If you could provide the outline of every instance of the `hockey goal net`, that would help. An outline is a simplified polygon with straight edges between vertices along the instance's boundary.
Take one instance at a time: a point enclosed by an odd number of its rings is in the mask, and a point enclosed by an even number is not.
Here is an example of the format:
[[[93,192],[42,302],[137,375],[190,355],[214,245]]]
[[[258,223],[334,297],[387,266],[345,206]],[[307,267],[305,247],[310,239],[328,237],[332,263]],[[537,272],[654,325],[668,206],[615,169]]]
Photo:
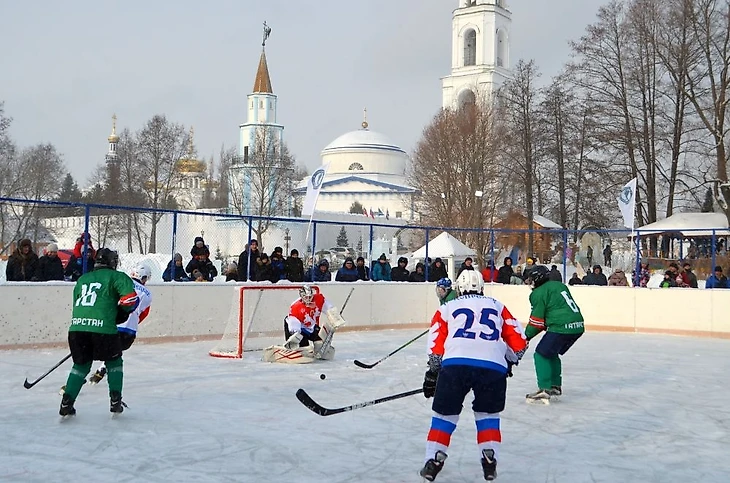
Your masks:
[[[272,345],[283,344],[284,340],[284,320],[288,313],[290,305],[299,298],[299,289],[304,285],[300,284],[277,284],[257,286],[237,286],[233,295],[230,313],[221,339],[209,353],[212,357],[231,358],[242,358],[244,351],[254,351],[261,350]],[[311,284],[315,293],[319,293],[319,288]]]

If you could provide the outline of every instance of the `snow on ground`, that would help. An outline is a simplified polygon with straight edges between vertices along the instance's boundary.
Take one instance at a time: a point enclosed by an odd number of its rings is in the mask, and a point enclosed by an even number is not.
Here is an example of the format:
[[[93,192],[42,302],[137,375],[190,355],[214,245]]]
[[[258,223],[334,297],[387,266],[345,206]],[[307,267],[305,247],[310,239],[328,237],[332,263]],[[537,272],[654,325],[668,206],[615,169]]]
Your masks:
[[[293,396],[299,387],[305,388],[315,400],[328,407],[352,404],[420,387],[425,369],[425,342],[416,342],[370,371],[358,368],[351,361],[374,362],[415,335],[417,330],[338,334],[334,339],[338,350],[336,361],[294,366],[262,363],[257,352],[248,354],[243,361],[209,358],[210,342],[158,345],[135,344],[125,355],[125,400],[130,406],[117,420],[110,419],[106,386],[84,387],[76,405],[78,416],[61,424],[58,416],[59,390],[70,367],[68,363],[28,391],[22,385],[24,377],[37,378],[67,353],[64,349],[37,351],[29,350],[0,352],[0,435],[0,481],[157,482],[182,481],[209,482],[418,482],[431,413],[429,402],[420,395],[323,418],[309,411]],[[730,340],[693,339],[667,336],[588,332],[564,358],[564,397],[550,406],[527,406],[523,396],[535,386],[531,349],[509,383],[507,407],[502,420],[503,444],[497,481],[578,483],[591,482],[726,482],[730,471],[730,414],[727,375],[730,371]],[[472,414],[467,403],[438,483],[482,481]]]

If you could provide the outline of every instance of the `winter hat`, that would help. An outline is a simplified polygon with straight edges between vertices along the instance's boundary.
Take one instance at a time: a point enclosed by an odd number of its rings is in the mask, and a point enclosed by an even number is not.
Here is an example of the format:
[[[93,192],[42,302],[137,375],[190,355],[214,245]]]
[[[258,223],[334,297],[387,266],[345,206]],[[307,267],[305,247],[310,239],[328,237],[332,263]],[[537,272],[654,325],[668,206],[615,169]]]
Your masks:
[[[365,261],[364,257],[360,256],[356,259],[357,262],[362,261],[364,262]]]
[[[19,243],[19,247],[23,248],[21,247],[27,246],[32,248],[32,244],[31,240],[26,238],[27,239],[21,239]]]
[[[534,263],[534,259],[532,257],[528,257],[526,261],[528,265],[529,264],[533,264]]]
[[[275,246],[274,253],[283,253],[283,248],[279,246],[277,246],[276,248]]]
[[[387,261],[387,257],[386,257],[385,253],[383,253],[379,256],[378,260],[380,260]]]
[[[58,247],[57,244],[53,243],[49,243],[46,247],[45,249],[46,253],[52,252],[56,252],[58,251]]]
[[[201,236],[194,238],[194,244],[198,244],[196,243],[200,242],[204,244],[204,240],[203,237],[199,237]]]
[[[324,266],[329,267],[329,261],[326,259],[322,259],[318,264],[319,267]]]
[[[297,249],[292,249],[290,254],[293,256],[293,255],[297,255],[298,257],[299,253]]]
[[[258,243],[257,239],[251,239],[249,243],[250,246],[252,244],[255,243],[258,245]]]
[[[716,272],[721,272],[722,274],[723,270],[721,266],[716,266],[714,270]]]
[[[181,261],[181,263],[183,259],[181,254],[179,253],[175,253],[174,256],[174,260],[177,261]]]
[[[406,257],[400,257],[398,260],[399,265],[401,263],[406,263],[407,265],[408,261]]]

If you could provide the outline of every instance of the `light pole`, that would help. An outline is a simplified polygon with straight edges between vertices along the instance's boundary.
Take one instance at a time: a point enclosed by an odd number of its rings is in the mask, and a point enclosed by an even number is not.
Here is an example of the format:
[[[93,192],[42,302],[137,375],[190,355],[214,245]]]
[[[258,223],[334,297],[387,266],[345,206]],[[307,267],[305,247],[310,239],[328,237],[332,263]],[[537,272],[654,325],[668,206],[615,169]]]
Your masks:
[[[485,267],[484,260],[484,251],[482,243],[483,204],[482,205],[483,195],[484,194],[482,190],[476,190],[474,194],[478,201],[478,245],[479,253],[480,265],[483,269]]]

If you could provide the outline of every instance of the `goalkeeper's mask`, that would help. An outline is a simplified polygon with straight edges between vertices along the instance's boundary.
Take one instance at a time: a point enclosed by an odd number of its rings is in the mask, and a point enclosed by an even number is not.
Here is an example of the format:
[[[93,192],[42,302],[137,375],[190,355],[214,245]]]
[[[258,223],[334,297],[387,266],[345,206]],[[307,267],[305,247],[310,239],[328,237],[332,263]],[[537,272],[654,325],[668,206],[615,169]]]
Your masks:
[[[314,305],[314,301],[313,301],[315,293],[311,285],[303,285],[299,290],[300,298],[305,305],[310,306]]]

